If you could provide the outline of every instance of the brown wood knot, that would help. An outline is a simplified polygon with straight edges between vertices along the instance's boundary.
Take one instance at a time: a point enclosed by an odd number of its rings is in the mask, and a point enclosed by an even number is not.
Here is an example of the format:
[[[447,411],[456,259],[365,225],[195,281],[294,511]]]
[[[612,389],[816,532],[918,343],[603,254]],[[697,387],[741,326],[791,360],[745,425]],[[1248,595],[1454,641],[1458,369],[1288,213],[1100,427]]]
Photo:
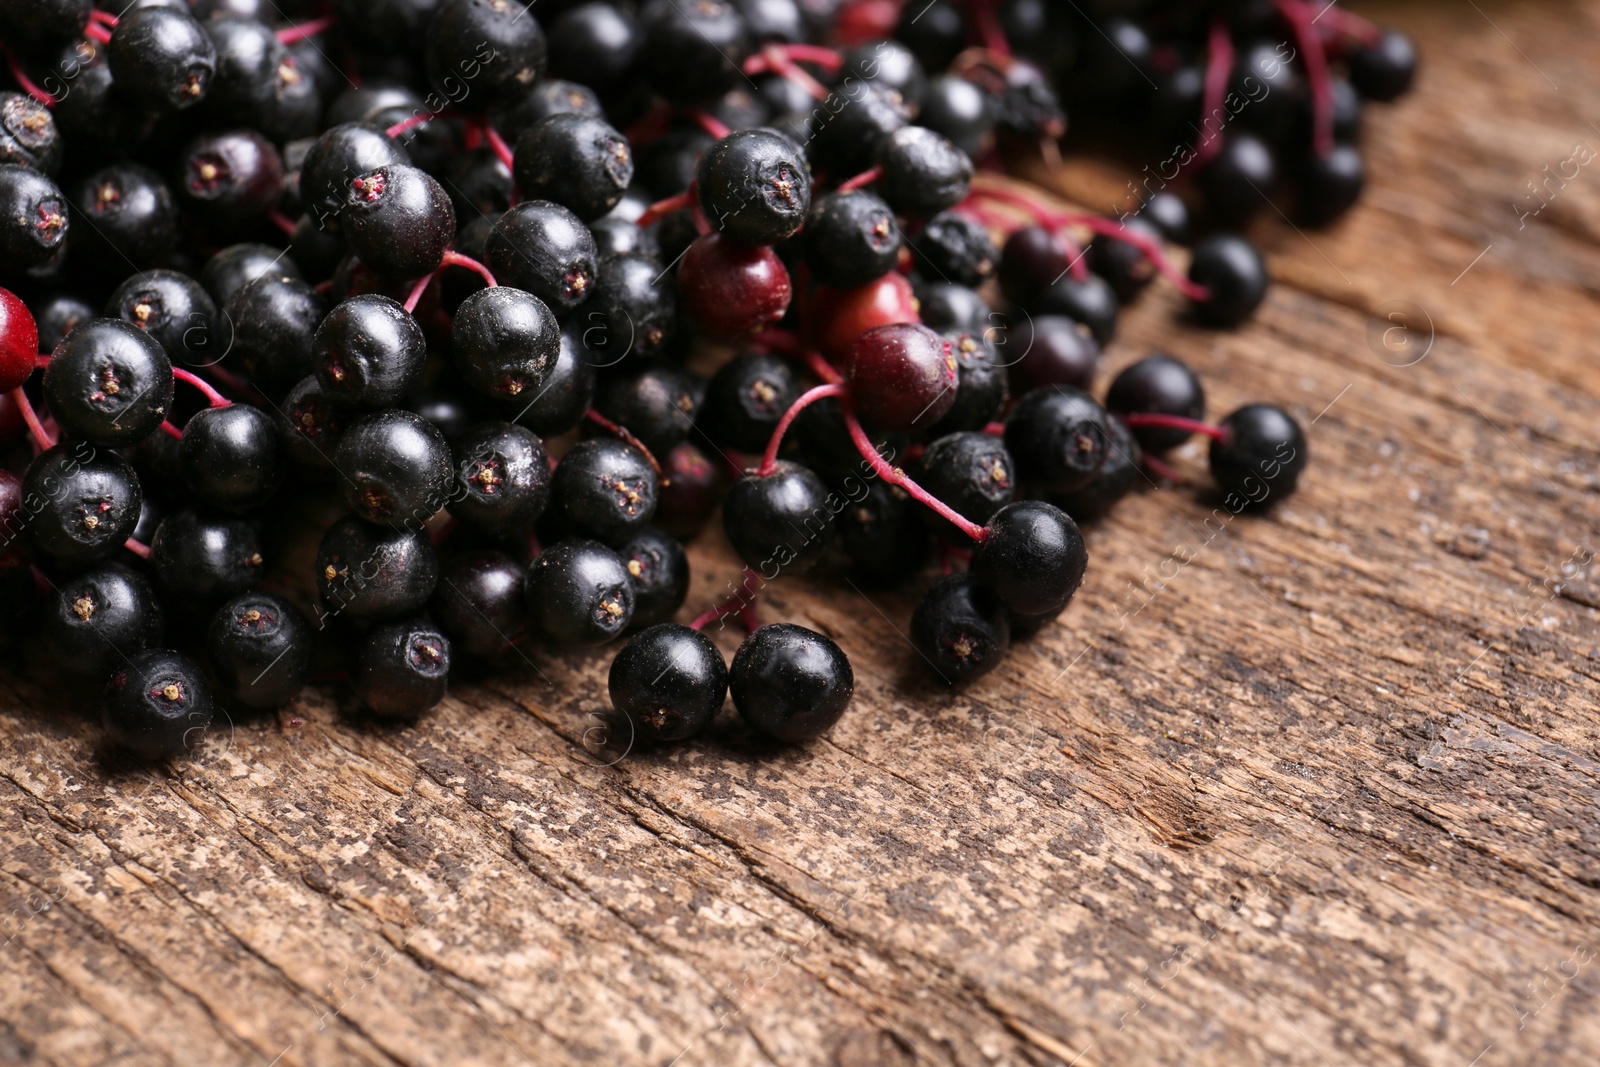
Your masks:
[[[911,1046],[900,1037],[887,1030],[874,1028],[870,1030],[860,1030],[847,1034],[840,1044],[835,1056],[836,1067],[908,1067],[918,1061]]]

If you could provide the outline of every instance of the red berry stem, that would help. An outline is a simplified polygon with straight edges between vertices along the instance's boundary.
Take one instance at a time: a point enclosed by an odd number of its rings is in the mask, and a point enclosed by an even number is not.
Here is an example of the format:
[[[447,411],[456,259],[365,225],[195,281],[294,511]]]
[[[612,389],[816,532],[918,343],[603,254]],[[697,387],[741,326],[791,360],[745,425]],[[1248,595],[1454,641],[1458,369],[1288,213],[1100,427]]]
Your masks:
[[[1140,465],[1163,481],[1175,485],[1182,485],[1187,483],[1183,475],[1174,468],[1158,458],[1148,455],[1143,455],[1140,459]]]
[[[1003,437],[1005,433],[1005,427],[1004,423],[998,422],[990,422],[984,426],[982,432],[987,435],[999,437]]]
[[[42,451],[53,447],[57,443],[44,428],[23,388],[19,386],[11,391],[11,397],[18,407],[34,441]]]
[[[810,63],[820,67],[830,73],[836,72],[844,65],[844,58],[837,50],[823,46],[804,44],[773,44],[767,49],[779,52],[790,61]]]
[[[99,9],[91,9],[90,16],[91,21],[97,22],[113,28],[117,26],[119,22],[118,16]]]
[[[798,397],[781,418],[770,437],[760,464],[753,473],[760,477],[768,477],[776,471],[778,453],[784,436],[793,422],[804,409],[814,402],[831,397],[843,397],[846,392],[845,387],[837,382],[815,386]]]
[[[84,37],[102,44],[109,44],[111,39],[111,31],[104,25],[91,21],[83,30]]]
[[[872,184],[878,181],[883,176],[883,167],[875,166],[845,181],[838,186],[837,191],[841,193],[851,192]]]
[[[296,233],[297,224],[277,210],[267,212],[267,219],[276,227],[286,235],[291,237]]]
[[[1182,416],[1156,413],[1135,413],[1121,416],[1122,420],[1130,429],[1149,428],[1173,429],[1200,434],[1220,442],[1227,442],[1229,434],[1225,429]]]
[[[206,381],[189,371],[181,368],[173,368],[172,372],[175,380],[184,381],[200,391],[207,399],[210,407],[215,408],[231,407],[231,402]]]
[[[258,406],[268,406],[268,400],[246,380],[216,364],[211,364],[202,368],[222,386],[245,398]]]
[[[491,149],[502,164],[509,170],[514,170],[514,158],[512,150],[498,133],[487,121],[479,123],[481,130]]]
[[[133,538],[129,538],[125,542],[123,547],[130,552],[142,559],[147,560],[150,558],[151,550],[149,546]]]
[[[846,395],[842,402],[842,411],[845,423],[858,452],[880,477],[890,484],[901,488],[914,499],[949,521],[975,542],[981,543],[988,539],[988,530],[970,521],[923,488],[897,468],[887,463],[875,448],[856,416]]]
[[[748,58],[743,65],[744,73],[749,76],[765,73],[774,73],[800,86],[816,100],[827,100],[831,92],[813,76],[798,65],[784,46],[768,45],[755,55]]]
[[[1202,100],[1201,128],[1202,136],[1195,149],[1191,165],[1197,169],[1212,159],[1220,149],[1222,134],[1220,126],[1206,135],[1209,122],[1222,111],[1234,62],[1234,50],[1229,28],[1223,19],[1214,19],[1209,30],[1207,63]]]
[[[279,43],[287,46],[324,32],[333,26],[334,20],[330,15],[280,29],[276,33],[276,37]]]
[[[990,0],[968,0],[966,7],[973,21],[974,28],[984,47],[999,56],[1011,57],[1011,48],[995,12],[995,4]]]
[[[1334,151],[1335,145],[1333,130],[1333,99],[1326,52],[1315,25],[1316,16],[1302,0],[1275,0],[1275,6],[1292,27],[1304,61],[1313,110],[1313,149],[1319,157],[1325,157]]]
[[[689,113],[690,119],[703,129],[706,133],[715,139],[720,140],[726,137],[732,132],[728,126],[703,109],[695,109]]]
[[[50,355],[42,353],[35,357],[34,368],[37,370],[43,370],[48,368],[51,359]]]
[[[643,229],[678,211],[687,209],[697,204],[697,191],[692,183],[690,188],[683,193],[652,203],[636,221],[638,228]]]
[[[1210,298],[1209,290],[1193,282],[1167,258],[1164,250],[1159,243],[1110,219],[1084,215],[1070,215],[1063,218],[1066,224],[1082,226],[1096,233],[1120,240],[1135,247],[1177,288],[1188,298],[1202,302]]]
[[[591,408],[585,412],[585,418],[641,452],[659,478],[662,474],[662,468],[650,450],[629,430],[604,416]]]
[[[414,129],[442,116],[448,117],[450,111],[446,109],[442,111],[429,110],[416,112],[411,116],[389,127],[384,131],[386,136],[392,139],[397,138]]]
[[[403,303],[403,308],[408,314],[414,312],[428,287],[432,284],[436,275],[428,274],[417,280],[413,288]]]
[[[484,264],[470,257],[452,250],[445,253],[438,273],[448,266],[455,266],[470,270],[478,274],[485,282],[488,287],[497,287],[498,283],[492,274]]]
[[[160,424],[160,429],[173,439],[178,440],[182,440],[182,430],[170,422],[165,420]]]
[[[690,622],[688,627],[697,631],[732,614],[737,614],[746,632],[753,632],[759,625],[756,613],[756,597],[761,578],[754,569],[746,567],[742,573],[737,592]]]
[[[806,365],[816,377],[825,383],[832,384],[842,383],[844,379],[840,372],[818,352],[813,350],[806,350],[802,357]]]
[[[19,61],[13,51],[7,46],[0,46],[4,48],[5,57],[11,74],[21,88],[33,99],[38,103],[48,108],[53,108],[56,103],[54,97],[47,93],[31,80],[24,72]]]

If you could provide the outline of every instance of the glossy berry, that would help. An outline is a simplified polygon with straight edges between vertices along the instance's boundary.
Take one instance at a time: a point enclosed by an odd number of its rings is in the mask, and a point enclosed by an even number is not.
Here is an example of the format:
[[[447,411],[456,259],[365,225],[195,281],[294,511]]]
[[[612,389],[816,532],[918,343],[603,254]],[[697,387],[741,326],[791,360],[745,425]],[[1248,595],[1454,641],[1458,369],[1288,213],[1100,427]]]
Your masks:
[[[1088,248],[1088,263],[1095,273],[1106,280],[1121,303],[1129,303],[1142,293],[1156,275],[1156,269],[1152,261],[1136,246],[1117,237],[1102,234],[1095,237]],[[1153,242],[1159,247],[1162,242],[1162,234],[1153,223],[1137,215],[1124,219],[1122,226],[1132,234]]]
[[[583,339],[592,327],[584,325],[583,316],[575,318],[560,331],[558,355],[541,387],[530,397],[522,389],[517,397],[498,408],[509,418],[545,437],[555,436],[575,428],[582,420],[594,397],[597,383],[596,358]]]
[[[540,437],[520,426],[503,422],[483,422],[472,427],[454,448],[454,486],[448,502],[452,517],[486,532],[511,535],[526,529],[542,514],[550,498],[552,479],[548,454]]]
[[[770,245],[791,237],[805,221],[811,204],[811,177],[803,155],[789,139],[769,130],[739,130],[718,141],[700,160],[696,184],[700,205],[711,228],[730,240],[749,245]]]
[[[732,341],[777,324],[789,309],[792,287],[787,269],[771,248],[741,244],[713,232],[697,238],[682,257],[678,269],[678,282],[684,309],[693,323],[705,334],[715,340]]]
[[[79,325],[53,353],[44,377],[44,394],[52,414],[65,431],[101,447],[118,447],[133,444],[156,431],[171,409],[173,382],[171,363],[158,342],[134,326],[117,319],[96,319]]]
[[[637,626],[647,626],[670,620],[687,598],[690,580],[690,569],[687,556],[681,543],[660,529],[649,527],[641,531],[621,548],[619,553],[634,584],[636,605],[633,622]]]
[[[847,177],[861,173],[873,165],[878,148],[895,132],[908,124],[910,111],[902,97],[895,90],[867,83],[852,87],[856,93],[836,103],[837,112],[830,105],[830,114],[814,125],[812,141],[806,147],[813,165],[829,173]]]
[[[154,761],[172,757],[196,746],[214,714],[211,691],[201,671],[193,662],[173,651],[156,650],[137,653],[119,667],[108,685],[103,700],[103,724],[112,742],[143,760]]]
[[[350,426],[342,436],[333,460],[342,477],[345,499],[352,512],[373,523],[403,523],[418,529],[449,502],[453,473],[450,449],[442,434],[428,421],[409,411],[386,410],[364,417]]]
[[[905,277],[895,271],[857,288],[843,291],[820,286],[813,289],[808,308],[810,323],[817,345],[829,359],[842,360],[862,335],[875,327],[919,322],[918,302],[912,287]]]
[[[1115,335],[1120,305],[1109,283],[1099,276],[1092,274],[1081,280],[1069,274],[1044,287],[1026,307],[1035,316],[1057,315],[1066,317],[1088,328],[1095,341],[1102,348],[1106,347]]]
[[[1224,436],[1212,440],[1208,457],[1211,473],[1224,497],[1224,504],[1233,510],[1265,508],[1294,493],[1309,458],[1306,438],[1299,424],[1281,408],[1263,404],[1252,404],[1235,411],[1218,425]]]
[[[1010,641],[1010,620],[1007,611],[993,594],[970,574],[954,574],[941,579],[924,594],[912,616],[910,638],[915,648],[947,684],[969,681],[989,673],[1002,663]]]
[[[566,10],[549,25],[551,74],[558,78],[582,80],[604,87],[623,85],[644,42],[639,26],[630,9],[608,2],[587,2]]]
[[[917,465],[916,480],[926,490],[972,522],[983,525],[997,512],[1012,501],[1016,491],[1014,465],[1011,455],[1000,438],[979,432],[961,432],[941,437],[930,443]],[[936,527],[940,533],[959,536],[960,532],[939,518]]]
[[[39,329],[32,314],[22,300],[8,290],[0,289],[0,393],[7,393],[25,383],[32,375],[40,345]]]
[[[164,616],[153,588],[143,576],[121,564],[109,562],[57,583],[40,614],[39,633],[45,651],[73,682],[100,686],[126,659],[161,643],[164,636]]]
[[[355,178],[393,164],[409,164],[410,158],[405,148],[385,135],[381,129],[359,123],[348,122],[333,126],[322,132],[306,155],[300,169],[299,192],[306,211],[322,229],[337,230],[349,183]]]
[[[153,270],[132,275],[121,284],[107,301],[106,314],[130,323],[153,337],[162,347],[171,362],[203,368],[219,362],[232,344],[232,327],[219,314],[217,306],[199,282],[185,274],[168,270]]]
[[[178,450],[186,487],[199,504],[225,511],[242,513],[269,502],[284,479],[286,464],[279,428],[268,412],[237,402],[231,406],[205,409],[191,417],[185,425]]]
[[[836,509],[830,506],[828,486],[808,468],[781,460],[771,474],[747,473],[734,482],[723,504],[723,528],[743,562],[767,575],[775,573],[802,574],[816,565],[834,539]]]
[[[530,567],[526,583],[526,594],[530,615],[546,635],[561,645],[586,646],[602,644],[618,636],[630,623],[635,609],[635,594],[632,580],[619,554],[597,542],[580,539],[562,540],[543,551]]]
[[[775,356],[760,354],[747,354],[735,357],[719,369],[709,382],[700,424],[710,440],[720,448],[760,454],[778,423],[800,393],[790,362]]]
[[[1061,510],[1042,501],[1026,500],[1007,505],[987,523],[988,536],[973,551],[970,573],[1010,611],[1020,616],[1054,616],[1066,606],[1081,584],[1087,565],[1088,555],[1077,524]]]
[[[640,36],[648,45],[640,48],[637,64],[652,90],[672,103],[687,106],[704,105],[744,82],[741,67],[751,47],[740,10],[725,0],[696,0],[688,5],[674,0],[652,0],[640,10]]]
[[[426,72],[435,89],[462,109],[475,114],[515,103],[544,75],[549,50],[540,25],[522,5],[491,0],[444,0],[427,27],[423,47]]]
[[[29,167],[53,179],[60,167],[64,152],[64,147],[49,108],[22,93],[0,91],[0,164],[12,164]]]
[[[610,437],[583,441],[568,450],[556,468],[551,485],[551,511],[561,530],[568,535],[594,539],[610,545],[621,545],[650,523],[656,507],[659,477],[639,449]]]
[[[289,391],[281,406],[283,421],[281,432],[286,458],[293,464],[315,470],[331,470],[338,441],[351,418],[350,410],[329,395],[313,375],[304,379]]]
[[[422,609],[432,595],[439,576],[439,560],[428,536],[420,530],[373,525],[349,515],[335,522],[322,537],[316,560],[316,582],[321,604],[317,624],[320,630],[329,618],[347,613],[353,619],[394,619]]]
[[[1151,195],[1140,208],[1138,216],[1151,224],[1165,240],[1181,245],[1188,245],[1191,235],[1191,222],[1189,210],[1183,199],[1174,193],[1162,191]]]
[[[33,315],[37,328],[36,352],[51,352],[78,323],[96,317],[95,309],[87,302],[76,295],[68,293],[56,293],[34,302]],[[10,329],[26,330],[19,319],[11,318],[16,312],[4,310],[4,297],[0,297],[0,338],[8,337],[8,325],[15,323]],[[21,351],[27,333],[15,333],[9,335],[20,346],[13,351]]]
[[[640,254],[612,255],[599,263],[599,276],[590,300],[577,317],[583,324],[583,340],[591,351],[595,367],[613,366],[630,355],[643,360],[665,354],[677,334],[678,309],[676,283],[657,261]]]
[[[739,715],[757,732],[780,741],[798,743],[818,737],[834,725],[846,709],[853,694],[854,680],[849,660],[832,640],[810,629],[790,624],[771,624],[758,629],[743,641],[733,660],[729,675],[729,690]]]
[[[192,141],[182,150],[177,190],[186,209],[213,227],[224,232],[238,232],[263,219],[267,212],[275,208],[283,192],[285,173],[281,156],[272,142],[255,130],[243,129],[203,135]]]
[[[1197,175],[1197,185],[1204,196],[1208,214],[1217,225],[1231,229],[1241,229],[1269,206],[1269,199],[1275,193],[1279,179],[1279,167],[1272,151],[1267,143],[1251,133],[1240,130],[1228,133],[1216,155]]]
[[[1109,447],[1107,457],[1088,484],[1075,491],[1053,495],[1050,501],[1080,524],[1104,517],[1134,488],[1147,483],[1139,465],[1143,452],[1137,439],[1120,418],[1113,416],[1108,419]]]
[[[951,345],[927,327],[913,324],[879,326],[860,335],[852,346],[844,368],[853,404],[862,419],[884,430],[909,430],[929,427],[938,422],[954,403],[959,380],[958,366]]]
[[[724,702],[728,686],[728,671],[721,653],[706,635],[682,625],[665,623],[649,627],[632,637],[612,661],[607,684],[613,707],[630,720],[637,735],[652,741],[680,741],[701,733],[710,723]]]
[[[1116,415],[1147,414],[1172,415],[1199,421],[1205,418],[1205,394],[1199,378],[1188,365],[1169,355],[1158,353],[1131,364],[1116,376],[1108,390],[1105,405],[1108,411]],[[1142,427],[1132,432],[1144,450],[1162,454],[1181,445],[1192,436],[1188,431],[1164,427]]]
[[[242,243],[228,246],[218,251],[207,260],[198,277],[202,285],[220,308],[228,306],[236,294],[251,282],[270,274],[299,280],[301,275],[293,260],[283,255],[281,249],[262,244]]]
[[[705,386],[696,376],[671,366],[651,365],[627,373],[626,369],[607,375],[596,392],[594,410],[633,433],[653,455],[663,456],[687,436],[696,421],[697,411]]]
[[[947,139],[924,127],[908,126],[891,133],[877,148],[876,162],[883,172],[877,187],[886,201],[898,214],[917,219],[928,219],[961,202],[967,196],[974,170],[971,159]]]
[[[1189,272],[1189,279],[1208,290],[1208,299],[1193,302],[1194,312],[1200,320],[1212,326],[1232,328],[1247,320],[1264,301],[1270,283],[1265,262],[1258,250],[1245,238],[1230,234],[1217,234],[1196,244]]]
[[[498,399],[528,403],[544,389],[561,353],[561,327],[545,302],[522,290],[503,285],[484,289],[468,297],[459,307],[451,330],[455,362],[467,384],[485,395]]]
[[[201,24],[185,10],[167,6],[149,6],[126,12],[114,29],[107,53],[117,91],[149,109],[174,111],[189,108],[204,99],[216,72],[216,48]]]
[[[514,157],[514,175],[523,198],[552,201],[565,206],[585,222],[600,218],[616,206],[634,178],[633,151],[625,138],[605,120],[581,114],[551,114],[530,125],[518,138]]]
[[[1000,364],[1001,358],[995,347],[983,338],[964,332],[954,332],[944,334],[957,361],[958,381],[955,401],[945,415],[928,430],[928,435],[936,437],[965,430],[980,430],[997,418],[1008,397],[1007,372]]]
[[[69,228],[70,212],[66,198],[53,181],[33,169],[12,164],[0,165],[0,257],[0,269],[5,277],[45,264],[64,247]]]
[[[924,227],[911,247],[919,268],[926,275],[964,286],[977,287],[995,276],[1000,256],[986,227],[969,217],[949,210],[933,216]]]
[[[903,245],[903,236],[888,205],[869,191],[830,193],[814,201],[802,239],[806,263],[816,281],[835,288],[848,289],[867,284],[894,269]]]
[[[942,76],[932,79],[923,95],[922,106],[917,116],[920,123],[947,138],[970,157],[978,158],[991,141],[996,119],[994,102],[988,94],[968,79],[956,76]],[[930,14],[941,9],[949,10],[945,4],[930,5]]]
[[[1350,56],[1350,81],[1361,95],[1369,99],[1384,102],[1392,101],[1409,91],[1415,76],[1417,57],[1414,44],[1405,33],[1390,30],[1383,33],[1376,43],[1358,48]]]
[[[1072,492],[1088,484],[1104,461],[1109,449],[1105,410],[1088,395],[1067,385],[1038,388],[1022,396],[1006,419],[1004,440],[1016,463],[1020,479],[1048,492]]]
[[[1064,385],[1085,390],[1092,382],[1100,361],[1101,349],[1088,326],[1064,315],[1039,314],[1015,316],[1004,330],[996,330],[998,359],[1007,369],[1011,391],[1018,396],[1043,386]]]
[[[235,291],[227,303],[224,319],[233,325],[233,345],[228,354],[228,364],[242,370],[259,390],[274,401],[315,369],[316,333],[328,310],[322,298],[304,280],[275,270],[249,281]]]
[[[356,176],[348,181],[340,214],[340,227],[352,249],[366,266],[385,278],[413,279],[436,271],[456,236],[456,219],[453,204],[440,183],[424,171],[404,164],[389,164]]]
[[[850,500],[837,517],[838,540],[841,548],[851,561],[856,580],[880,587],[891,587],[919,572],[931,559],[933,542],[924,508],[901,489],[879,480],[858,480],[843,487]]]
[[[449,639],[456,653],[482,659],[512,658],[507,653],[515,653],[513,642],[526,626],[526,608],[524,594],[525,567],[503,553],[487,550],[468,551],[445,562],[430,605],[430,612]]]
[[[83,226],[77,236],[91,246],[142,267],[163,264],[175,248],[180,237],[178,211],[170,189],[155,171],[134,163],[117,163],[102,169],[82,180],[76,187],[76,200]]]
[[[214,613],[207,634],[207,656],[224,699],[252,708],[266,709],[280,707],[293,701],[309,680],[313,643],[311,627],[297,608],[281,596],[253,590],[229,601]]]
[[[1336,145],[1326,156],[1314,156],[1303,165],[1300,176],[1300,213],[1310,224],[1318,226],[1329,224],[1349,211],[1360,198],[1365,186],[1365,167],[1359,150],[1350,145]]]
[[[351,297],[337,305],[318,325],[312,341],[312,359],[317,379],[326,393],[341,403],[366,408],[381,408],[397,404],[420,373],[427,356],[427,344],[421,328],[400,303],[384,295],[366,294]]]
[[[547,201],[526,201],[511,208],[496,221],[486,244],[487,265],[500,283],[521,289],[541,299],[560,317],[588,299],[596,284],[598,250],[593,238],[578,216],[563,206]]]
[[[59,444],[34,458],[23,477],[23,500],[41,502],[26,528],[34,545],[42,554],[65,566],[80,565],[113,554],[129,538],[138,521],[144,493],[132,468],[113,452],[81,442]]]
[[[1047,229],[1037,224],[1016,229],[1003,244],[997,273],[1002,291],[1009,300],[1024,306],[1031,306],[1038,295],[1045,287],[1067,275],[1073,260],[1063,243]]]
[[[151,542],[150,562],[158,588],[169,606],[207,610],[255,586],[265,566],[257,530],[245,521],[184,508],[165,517],[160,523]]]
[[[411,718],[426,712],[442,701],[447,693],[452,647],[447,637],[436,627],[424,621],[413,620],[380,626],[355,639],[351,659],[351,688],[359,703],[373,714],[384,717]]]

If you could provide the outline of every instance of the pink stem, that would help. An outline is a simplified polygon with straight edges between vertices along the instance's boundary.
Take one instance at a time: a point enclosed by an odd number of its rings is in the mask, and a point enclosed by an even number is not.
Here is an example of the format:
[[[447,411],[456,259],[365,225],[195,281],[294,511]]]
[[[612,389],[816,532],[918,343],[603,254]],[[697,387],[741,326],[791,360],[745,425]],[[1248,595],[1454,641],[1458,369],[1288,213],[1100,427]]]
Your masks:
[[[231,406],[231,402],[207,382],[190,371],[180,368],[173,368],[172,372],[175,379],[189,384],[200,391],[207,399],[211,408],[219,408]]]
[[[54,98],[29,79],[22,69],[21,65],[13,51],[8,47],[4,47],[5,56],[12,75],[22,89],[38,103],[48,108],[53,108],[56,102]]]
[[[322,17],[278,30],[276,36],[279,43],[286,46],[294,44],[305,39],[319,34],[331,28],[334,23],[333,17]]]
[[[750,75],[772,72],[800,86],[816,100],[826,100],[830,95],[829,90],[814,77],[794,62],[781,46],[770,45],[745,61],[744,72]]]
[[[1208,42],[1208,57],[1202,101],[1201,130],[1203,135],[1209,121],[1223,105],[1234,61],[1234,51],[1229,29],[1225,21],[1219,18],[1212,21]],[[1201,167],[1219,152],[1222,133],[1220,128],[1209,137],[1202,136],[1196,146],[1192,166]]]
[[[803,44],[769,45],[769,50],[777,51],[790,61],[811,63],[831,73],[841,68],[844,62],[843,56],[836,50],[822,46]]]
[[[990,422],[984,426],[982,432],[987,435],[994,436],[1003,437],[1005,433],[1005,424],[1000,422]]]
[[[1174,485],[1183,485],[1186,481],[1181,473],[1158,458],[1150,455],[1141,455],[1140,464],[1147,470],[1161,480]]]
[[[500,135],[486,121],[482,127],[485,137],[496,156],[508,170],[514,169],[514,157],[511,149]]]
[[[91,21],[83,30],[84,36],[101,44],[109,44],[111,39],[111,31],[105,26],[99,23]]]
[[[877,451],[854,413],[847,396],[842,402],[843,415],[846,426],[859,453],[886,482],[901,488],[914,499],[949,521],[975,542],[982,543],[990,536],[987,529],[972,522],[932,495],[898,469],[889,465]]]
[[[1303,55],[1313,108],[1313,147],[1318,157],[1327,157],[1335,148],[1333,129],[1333,99],[1326,54],[1313,22],[1315,17],[1301,0],[1274,0],[1278,10],[1291,25]]]
[[[803,359],[807,366],[816,377],[824,383],[833,384],[843,383],[844,379],[841,373],[818,352],[809,350],[803,353]]]
[[[247,381],[217,364],[212,364],[203,369],[222,386],[261,405],[266,403],[265,398]]]
[[[50,355],[41,353],[35,357],[35,361],[34,366],[36,370],[43,370],[48,368],[51,359]]]
[[[113,28],[117,26],[119,22],[118,16],[102,10],[96,9],[91,9],[90,16],[91,21],[97,22]]]
[[[690,207],[696,203],[697,197],[695,188],[692,184],[686,192],[652,203],[636,221],[636,226],[643,229],[659,221],[666,216]]]
[[[173,439],[178,440],[182,440],[182,431],[169,421],[164,421],[160,424],[160,429]]]
[[[807,407],[814,402],[831,397],[843,397],[846,391],[842,384],[833,383],[816,386],[798,397],[781,418],[770,437],[760,464],[754,472],[759,477],[770,477],[776,470],[778,453],[784,436],[795,419]]]
[[[1201,434],[1219,442],[1226,442],[1229,436],[1227,432],[1219,427],[1186,417],[1157,413],[1134,413],[1122,416],[1122,420],[1130,429],[1151,428],[1171,429]]]
[[[403,307],[408,314],[414,312],[429,285],[433,282],[435,275],[429,274],[418,280],[404,302]]]
[[[278,211],[272,210],[267,213],[268,220],[285,234],[292,237],[296,233],[297,223]]]
[[[391,139],[399,137],[412,130],[446,114],[446,112],[436,111],[421,111],[385,129],[385,135]]]
[[[123,547],[135,555],[142,559],[149,560],[151,553],[150,547],[139,541],[129,537],[125,542]]]
[[[1110,219],[1084,215],[1065,216],[1065,222],[1070,225],[1081,225],[1096,233],[1128,243],[1137,249],[1186,296],[1193,300],[1204,302],[1210,298],[1210,291],[1192,281],[1177,268],[1167,257],[1164,250],[1157,241],[1129,229]]]
[[[42,425],[23,388],[19,385],[11,393],[12,399],[17,405],[34,441],[43,451],[52,448],[57,443]]]
[[[715,139],[720,140],[726,137],[732,132],[730,128],[710,114],[702,109],[697,109],[689,113],[689,117],[707,133]]]
[[[843,193],[851,192],[876,182],[883,177],[883,168],[879,166],[875,166],[845,181],[838,186],[837,191]]]
[[[441,268],[445,266],[455,266],[470,270],[478,274],[485,282],[488,287],[497,287],[498,283],[488,268],[478,261],[472,258],[454,251],[447,251],[442,261]]]
[[[967,6],[983,46],[1000,56],[1008,58],[1011,54],[1011,49],[995,13],[993,4],[984,0],[975,0]]]
[[[642,453],[659,478],[662,473],[662,468],[650,450],[629,430],[591,408],[585,412],[585,418],[615,436]]]

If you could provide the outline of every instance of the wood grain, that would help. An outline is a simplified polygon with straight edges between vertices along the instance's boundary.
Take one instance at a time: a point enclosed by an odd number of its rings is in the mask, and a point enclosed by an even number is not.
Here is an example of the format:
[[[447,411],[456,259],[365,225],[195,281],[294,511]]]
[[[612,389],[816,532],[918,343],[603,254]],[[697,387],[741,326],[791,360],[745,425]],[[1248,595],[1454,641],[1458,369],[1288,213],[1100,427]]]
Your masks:
[[[1357,213],[1333,230],[1304,234],[1273,218],[1261,230],[1279,284],[1247,330],[1214,334],[1183,324],[1179,297],[1158,285],[1123,322],[1109,369],[1164,347],[1201,368],[1218,413],[1255,398],[1288,403],[1311,427],[1313,465],[1301,493],[1266,518],[1227,518],[1196,490],[1141,493],[1090,535],[1091,577],[1070,612],[980,685],[955,693],[923,682],[903,634],[913,600],[834,582],[774,585],[763,611],[832,633],[855,661],[855,708],[824,741],[804,751],[765,749],[729,721],[707,741],[657,754],[605,745],[604,656],[538,657],[524,670],[459,689],[420,727],[383,733],[351,724],[328,692],[314,691],[289,713],[220,730],[196,758],[159,772],[108,768],[42,669],[6,676],[0,753],[0,1062],[51,1064],[624,1064],[663,1065],[1520,1064],[1600,1061],[1599,577],[1589,562],[1600,539],[1600,378],[1593,351],[1600,269],[1600,169],[1586,168],[1523,230],[1510,204],[1579,143],[1600,147],[1600,91],[1592,77],[1600,4],[1389,4],[1375,14],[1416,34],[1428,65],[1416,95],[1373,114],[1366,141],[1373,185]],[[737,569],[716,534],[694,550],[695,605],[709,604]],[[1380,343],[1395,301],[1425,312],[1412,366]],[[1106,209],[1122,181],[1081,163],[1061,179],[1078,203]],[[1198,449],[1178,461],[1203,473]]]

